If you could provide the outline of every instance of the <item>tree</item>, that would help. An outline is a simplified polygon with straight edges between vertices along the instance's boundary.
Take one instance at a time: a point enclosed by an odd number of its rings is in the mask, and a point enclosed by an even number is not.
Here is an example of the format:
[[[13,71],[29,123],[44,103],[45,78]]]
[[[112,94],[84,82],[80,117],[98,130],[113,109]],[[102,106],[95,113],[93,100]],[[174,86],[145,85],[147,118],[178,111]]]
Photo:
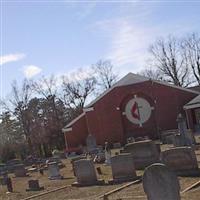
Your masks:
[[[3,112],[1,116],[0,117],[1,120],[0,125],[0,160],[4,161],[4,162],[8,160],[9,159],[15,158],[16,154],[23,156],[23,152],[19,151],[22,146],[25,146],[25,139],[18,120],[16,118],[12,117],[11,113],[7,112]]]
[[[46,126],[49,127],[44,130],[48,132],[49,142],[49,147],[46,148],[51,148],[51,149],[55,147],[59,148],[59,149],[64,147],[64,138],[63,134],[61,130],[64,125],[64,118],[63,120],[64,115],[59,113],[63,113],[64,106],[62,101],[58,98],[58,84],[57,80],[54,76],[48,77],[50,78],[42,77],[40,80],[32,82],[32,89],[39,95],[43,98],[39,100],[42,100],[42,105],[40,101],[40,103],[42,107],[40,108],[43,113],[43,116],[46,120]]]
[[[77,114],[80,114],[82,111],[83,107],[84,107],[86,102],[89,97],[93,92],[95,89],[96,83],[96,78],[89,73],[88,73],[88,75],[83,78],[76,76],[73,73],[73,79],[68,76],[63,76],[63,81],[62,88],[64,96],[63,95],[63,100],[67,108],[68,108],[77,112]]]
[[[15,108],[14,109],[12,112],[12,113],[16,118],[19,121],[20,125],[22,131],[25,136],[28,143],[30,152],[32,152],[32,146],[30,136],[30,121],[29,114],[27,110],[29,101],[31,97],[32,93],[29,81],[25,79],[22,84],[22,86],[23,87],[19,88],[17,83],[15,80],[12,84],[12,96],[10,100],[8,101],[11,103],[11,107]],[[9,108],[9,106],[6,107]],[[6,105],[5,103],[4,105]],[[10,108],[9,110],[11,110]]]
[[[200,85],[200,36],[199,38],[198,34],[192,33],[192,34],[184,38],[182,42],[182,48],[184,52],[185,60],[187,62],[188,66],[190,66],[192,70],[194,77],[199,85]]]
[[[138,73],[141,75],[154,80],[163,80],[164,82],[164,79],[159,70],[157,69],[147,68]]]
[[[176,38],[169,36],[167,40],[161,39],[157,40],[154,44],[150,46],[150,52],[153,57],[152,64],[153,65],[157,67],[163,77],[169,82],[174,84],[175,85],[185,87],[189,86],[192,82],[191,80],[191,76],[190,69],[187,62],[185,62],[182,49],[180,44],[180,40]]]
[[[3,112],[0,119],[1,119],[1,138],[1,142],[5,144],[5,143],[9,143],[16,144],[22,142],[24,140],[24,136],[19,123],[16,119],[11,116],[11,113],[7,112]],[[4,138],[3,140],[2,138],[3,136]]]
[[[118,76],[114,71],[114,67],[111,62],[110,60],[99,60],[96,64],[92,65],[93,70],[96,75],[97,84],[100,88],[99,87],[100,92],[102,92],[112,87],[113,84],[118,80]]]

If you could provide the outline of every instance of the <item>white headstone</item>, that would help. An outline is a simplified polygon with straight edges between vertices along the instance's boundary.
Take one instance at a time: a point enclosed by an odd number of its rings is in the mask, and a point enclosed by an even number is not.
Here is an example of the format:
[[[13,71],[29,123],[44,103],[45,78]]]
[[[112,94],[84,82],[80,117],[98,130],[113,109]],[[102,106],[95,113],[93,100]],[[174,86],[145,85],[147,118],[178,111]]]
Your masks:
[[[86,143],[88,152],[92,152],[92,151],[96,150],[97,146],[96,141],[96,137],[95,139],[94,135],[90,134],[87,136]]]
[[[186,120],[182,115],[183,114],[179,114],[177,118],[178,128],[181,138],[181,142],[180,140],[181,145],[186,146],[191,146],[193,143],[190,133],[188,132]]]
[[[60,174],[58,164],[55,162],[52,162],[48,163],[48,169],[49,175],[49,179],[61,179],[62,177]]]

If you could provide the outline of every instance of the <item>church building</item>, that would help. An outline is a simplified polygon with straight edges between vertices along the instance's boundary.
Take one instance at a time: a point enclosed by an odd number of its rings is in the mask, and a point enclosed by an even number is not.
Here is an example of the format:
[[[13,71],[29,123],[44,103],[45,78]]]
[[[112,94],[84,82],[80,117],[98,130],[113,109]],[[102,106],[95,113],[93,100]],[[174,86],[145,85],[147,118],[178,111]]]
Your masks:
[[[113,143],[119,142],[123,144],[125,143],[127,138],[132,137],[140,137],[147,136],[152,139],[160,138],[161,131],[172,129],[177,129],[177,124],[176,119],[178,114],[181,113],[188,118],[191,113],[185,111],[194,107],[187,107],[188,102],[192,101],[192,99],[197,98],[200,93],[199,91],[184,88],[172,85],[165,82],[154,80],[138,75],[131,73],[129,73],[101,95],[84,108],[82,114],[81,114],[67,125],[63,129],[67,149],[75,148],[81,145],[85,145],[87,136],[91,134],[96,137],[97,144],[102,145],[107,141]]]

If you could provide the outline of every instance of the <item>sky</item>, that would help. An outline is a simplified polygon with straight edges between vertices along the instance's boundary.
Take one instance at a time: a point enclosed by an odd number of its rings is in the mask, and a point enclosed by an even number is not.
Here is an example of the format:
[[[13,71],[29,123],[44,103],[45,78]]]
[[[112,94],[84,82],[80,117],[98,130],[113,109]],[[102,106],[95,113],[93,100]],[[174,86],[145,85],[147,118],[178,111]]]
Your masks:
[[[20,1],[0,0],[1,4],[0,15],[1,28],[0,43],[1,48],[0,61],[1,74],[0,79],[0,98],[6,98],[9,94],[10,86],[14,79],[20,82],[25,78],[32,79],[37,79],[43,75],[48,76],[53,74],[58,77],[63,74],[69,74],[81,68],[83,71],[100,59],[110,59],[119,75],[122,76],[130,72],[136,73],[148,66],[147,62],[149,55],[148,48],[156,39],[170,35],[181,37],[194,32],[200,33],[200,2],[196,1],[119,1],[83,1],[46,1],[28,0]]]

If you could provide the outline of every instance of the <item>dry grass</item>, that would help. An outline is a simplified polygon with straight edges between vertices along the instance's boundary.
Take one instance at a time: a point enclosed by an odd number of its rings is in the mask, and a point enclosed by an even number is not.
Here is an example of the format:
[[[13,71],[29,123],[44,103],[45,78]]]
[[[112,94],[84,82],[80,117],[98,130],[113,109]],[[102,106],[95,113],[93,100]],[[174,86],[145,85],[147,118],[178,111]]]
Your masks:
[[[38,172],[33,172],[30,177],[18,178],[14,178],[14,174],[11,174],[14,189],[14,193],[6,194],[6,186],[0,186],[0,200],[18,200],[23,199],[27,197],[54,189],[63,186],[70,185],[66,188],[34,199],[41,200],[79,200],[77,199],[92,200],[99,199],[99,196],[111,190],[121,186],[123,184],[113,185],[96,186],[86,187],[73,187],[69,186],[75,181],[72,170],[70,162],[68,159],[62,161],[67,166],[60,170],[61,174],[65,177],[63,180],[49,180],[47,172],[46,170],[45,173],[42,177]],[[143,190],[142,183],[138,184],[135,184],[119,192],[114,193],[114,194],[109,196],[109,200],[126,199],[130,199],[135,200],[139,199],[143,200],[147,199]],[[25,192],[28,187],[28,179],[39,179],[40,185],[45,187],[45,191],[29,192]],[[200,187],[185,193],[182,197],[183,200],[196,200],[200,199]],[[179,177],[181,188],[183,190],[192,184],[200,180],[200,178],[198,177],[191,178],[187,177]],[[99,166],[101,167],[103,173],[104,174],[98,177],[107,181],[112,178],[111,167],[97,164],[96,167]],[[196,152],[199,162],[200,160],[200,150],[197,150]],[[169,146],[163,145],[162,150],[170,147]],[[137,174],[140,175],[144,172],[142,171],[137,171]]]

